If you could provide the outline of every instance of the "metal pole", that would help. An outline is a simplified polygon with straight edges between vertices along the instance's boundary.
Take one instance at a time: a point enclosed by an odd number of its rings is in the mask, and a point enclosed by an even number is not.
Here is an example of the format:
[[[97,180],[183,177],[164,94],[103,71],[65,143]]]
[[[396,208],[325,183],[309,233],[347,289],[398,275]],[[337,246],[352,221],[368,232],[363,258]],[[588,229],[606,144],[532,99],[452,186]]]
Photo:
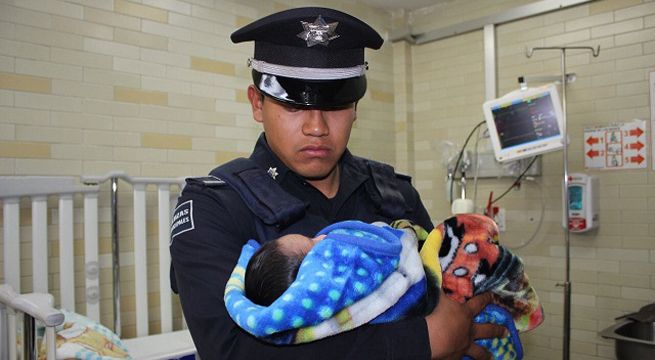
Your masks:
[[[561,67],[562,75],[561,79],[562,99],[563,125],[563,138],[565,142],[563,149],[563,166],[564,188],[563,192],[564,196],[564,207],[563,207],[565,223],[564,235],[565,239],[565,273],[564,292],[563,347],[563,360],[569,360],[570,354],[570,332],[571,310],[571,293],[570,270],[570,245],[569,214],[568,209],[569,203],[568,182],[569,184],[568,167],[568,143],[567,120],[566,95],[566,48],[561,48]]]
[[[595,48],[583,46],[572,46],[570,47],[539,47],[531,48],[526,51],[526,55],[529,59],[533,54],[535,50],[558,50],[561,54],[561,78],[563,123],[562,130],[564,144],[563,151],[563,176],[564,180],[563,185],[563,199],[565,248],[565,281],[556,285],[564,287],[563,351],[562,360],[569,360],[570,356],[570,335],[571,313],[571,301],[572,285],[570,279],[570,244],[569,217],[568,209],[569,203],[568,182],[569,184],[568,167],[568,144],[566,96],[566,86],[567,82],[566,65],[566,49],[587,50],[591,50],[594,57],[599,56],[600,47]]]
[[[37,345],[36,341],[35,320],[33,317],[28,314],[24,313],[23,316],[23,359],[28,360],[37,360]]]
[[[113,287],[113,319],[114,331],[120,338],[121,334],[120,302],[120,284],[119,243],[118,220],[118,177],[111,177],[111,193],[112,237],[112,261],[113,279],[112,283]]]

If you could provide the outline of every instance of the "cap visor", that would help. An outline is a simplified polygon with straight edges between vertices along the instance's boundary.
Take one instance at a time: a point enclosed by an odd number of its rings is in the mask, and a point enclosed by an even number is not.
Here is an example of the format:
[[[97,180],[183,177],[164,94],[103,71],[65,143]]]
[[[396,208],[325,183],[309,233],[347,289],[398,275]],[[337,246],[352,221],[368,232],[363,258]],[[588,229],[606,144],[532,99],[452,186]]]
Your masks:
[[[253,70],[253,76],[254,84],[265,94],[281,102],[297,106],[324,108],[335,108],[342,107],[357,101],[362,98],[365,93],[367,84],[365,76],[334,80],[310,80],[291,78],[261,73]]]

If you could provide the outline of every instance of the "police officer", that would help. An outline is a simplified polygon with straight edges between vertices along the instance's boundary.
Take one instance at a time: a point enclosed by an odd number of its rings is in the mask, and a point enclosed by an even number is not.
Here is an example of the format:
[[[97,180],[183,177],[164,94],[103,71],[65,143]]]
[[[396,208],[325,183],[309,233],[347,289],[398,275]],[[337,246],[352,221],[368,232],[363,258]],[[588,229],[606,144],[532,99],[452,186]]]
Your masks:
[[[173,288],[179,293],[186,320],[200,356],[204,359],[424,359],[432,358],[459,359],[465,354],[485,359],[489,354],[472,342],[473,338],[502,336],[503,329],[494,325],[473,325],[472,318],[491,298],[487,295],[478,297],[463,305],[450,301],[443,295],[433,314],[388,324],[365,326],[346,333],[308,344],[293,346],[273,346],[259,341],[236,326],[227,314],[223,301],[224,288],[244,244],[249,238],[264,242],[291,232],[312,236],[320,229],[336,221],[356,219],[368,222],[407,218],[430,230],[433,226],[417,192],[407,177],[396,175],[390,166],[354,156],[346,148],[357,112],[357,102],[366,92],[364,48],[379,49],[383,41],[377,32],[359,19],[332,9],[310,7],[287,10],[265,17],[234,32],[230,38],[236,43],[254,41],[254,57],[249,60],[254,83],[247,90],[254,120],[262,124],[264,129],[249,159],[238,159],[213,169],[208,177],[188,179],[173,216],[171,251]]]

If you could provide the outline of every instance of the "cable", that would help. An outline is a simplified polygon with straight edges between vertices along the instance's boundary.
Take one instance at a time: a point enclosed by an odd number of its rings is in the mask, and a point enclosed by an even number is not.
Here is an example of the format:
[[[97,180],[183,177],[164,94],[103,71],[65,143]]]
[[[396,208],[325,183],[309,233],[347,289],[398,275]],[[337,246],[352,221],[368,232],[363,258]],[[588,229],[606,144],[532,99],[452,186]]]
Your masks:
[[[538,155],[533,157],[531,161],[523,171],[515,180],[509,188],[503,193],[502,194],[491,201],[490,205],[495,203],[501,199],[506,195],[515,187],[518,185],[523,177],[531,167],[540,155]]]
[[[450,184],[450,190],[449,192],[450,194],[449,198],[451,205],[453,201],[453,182],[454,184],[456,177],[457,179],[457,170],[462,157],[466,147],[472,136],[477,129],[484,124],[485,124],[485,121],[482,121],[476,125],[471,131],[468,135],[458,155],[453,171],[453,178]]]
[[[545,193],[543,188],[543,184],[527,176],[526,180],[534,182],[539,188],[541,193],[541,212],[539,217],[539,221],[537,224],[535,229],[532,234],[527,241],[521,243],[517,245],[513,245],[507,244],[507,247],[513,250],[520,249],[530,244],[536,237],[540,230],[542,226],[545,215],[546,202]]]
[[[488,136],[488,127],[484,132],[480,133],[480,129],[478,129],[478,134],[476,138],[475,147],[475,161],[474,182],[473,186],[474,188],[473,203],[476,204],[477,202],[478,181],[479,169],[480,165],[479,144],[480,139],[484,138]]]

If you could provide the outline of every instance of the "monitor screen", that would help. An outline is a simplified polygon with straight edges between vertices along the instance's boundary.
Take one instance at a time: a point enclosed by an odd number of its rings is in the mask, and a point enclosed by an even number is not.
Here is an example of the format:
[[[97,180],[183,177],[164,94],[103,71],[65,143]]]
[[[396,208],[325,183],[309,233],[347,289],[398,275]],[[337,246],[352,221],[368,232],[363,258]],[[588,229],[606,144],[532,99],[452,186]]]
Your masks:
[[[562,145],[562,114],[558,96],[554,85],[513,92],[501,98],[485,102],[483,109],[497,161],[506,161],[518,159],[560,149]]]

